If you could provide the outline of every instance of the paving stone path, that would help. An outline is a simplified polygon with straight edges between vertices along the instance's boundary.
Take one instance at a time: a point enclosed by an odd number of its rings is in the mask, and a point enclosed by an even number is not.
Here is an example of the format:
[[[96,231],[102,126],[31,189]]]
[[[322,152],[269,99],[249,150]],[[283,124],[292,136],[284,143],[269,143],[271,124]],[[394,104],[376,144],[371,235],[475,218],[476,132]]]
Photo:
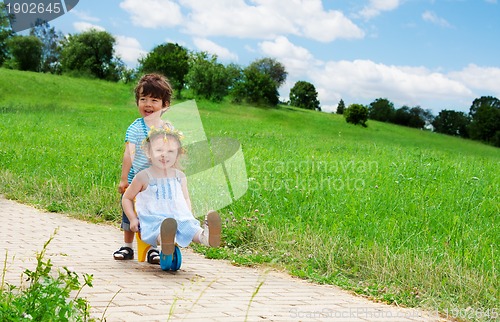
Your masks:
[[[70,218],[64,215],[44,212],[0,197],[0,219],[2,234],[0,241],[3,261],[7,260],[6,281],[19,286],[21,274],[26,268],[34,269],[36,253],[42,250],[44,244],[57,228],[57,233],[48,247],[46,256],[51,259],[55,269],[65,266],[81,274],[93,274],[93,288],[85,287],[80,295],[90,300],[92,317],[109,321],[307,321],[444,321],[434,313],[376,303],[332,286],[317,285],[291,277],[284,273],[264,269],[236,267],[225,261],[207,259],[189,249],[182,249],[183,261],[181,269],[175,273],[163,272],[158,266],[136,261],[114,261],[112,255],[122,239],[122,233],[118,228],[111,225],[94,224]]]

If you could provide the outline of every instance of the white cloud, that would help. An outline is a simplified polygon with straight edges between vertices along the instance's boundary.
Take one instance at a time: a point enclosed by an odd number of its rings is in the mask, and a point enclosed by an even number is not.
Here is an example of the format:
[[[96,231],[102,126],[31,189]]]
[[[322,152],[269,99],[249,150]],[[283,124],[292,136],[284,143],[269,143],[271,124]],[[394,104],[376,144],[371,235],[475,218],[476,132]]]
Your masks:
[[[180,0],[181,4],[190,9],[189,20],[185,26],[185,31],[190,34],[200,36],[226,36],[243,38],[266,39],[273,39],[280,35],[297,35],[324,42],[332,41],[338,38],[364,38],[364,32],[339,11],[325,11],[320,0],[254,0],[252,6],[243,0],[214,0],[210,1],[186,0]]]
[[[251,53],[255,53],[256,51],[256,49],[251,46],[247,44],[247,45],[244,46],[244,48],[247,52]]]
[[[286,0],[254,0],[255,3],[273,13],[278,13],[293,26],[289,33],[295,35],[323,42],[329,42],[341,38],[345,39],[364,38],[364,32],[345,16],[341,11],[333,10],[325,11],[322,1],[318,0],[296,0],[292,1]]]
[[[346,61],[327,61],[324,68],[316,68],[309,74],[318,91],[320,102],[326,105],[337,104],[339,97],[344,98],[345,104],[356,103],[368,104],[377,98],[383,97],[387,98],[399,106],[406,105],[412,106],[420,105],[424,108],[443,109],[438,106],[425,106],[426,102],[435,101],[448,102],[454,100],[469,101],[474,95],[466,85],[441,73],[434,72],[422,67],[389,66],[375,63],[369,60],[362,60]]]
[[[343,98],[346,104],[357,103],[368,104],[377,98],[384,97],[394,102],[396,106],[406,105],[411,106],[419,105],[423,108],[431,108],[435,113],[444,108],[453,108],[460,104],[464,107],[472,101],[475,95],[472,91],[473,84],[491,86],[498,89],[500,82],[500,69],[478,69],[473,66],[459,74],[446,75],[424,67],[398,66],[379,64],[369,60],[337,61],[330,61],[324,62],[316,59],[308,49],[295,45],[283,35],[271,41],[264,41],[259,44],[260,51],[266,56],[272,57],[284,64],[288,74],[287,81],[280,89],[280,96],[281,100],[287,100],[290,90],[296,81],[303,80],[311,82],[316,88],[323,111],[329,112],[334,111],[339,100]],[[492,80],[485,81],[488,76]]]
[[[460,82],[474,89],[479,93],[478,96],[486,95],[490,95],[500,97],[500,68],[496,67],[481,67],[474,64],[471,64],[466,67],[460,71],[456,72],[452,72],[448,75],[450,78]]]
[[[366,34],[339,11],[331,11],[327,12],[320,11],[316,12],[313,12],[304,19],[300,21],[300,25],[303,35],[308,38],[323,42],[329,42],[341,38],[345,38],[349,39],[356,38],[363,38]]]
[[[73,26],[78,32],[82,32],[94,29],[98,31],[105,31],[105,28],[102,27],[98,25],[93,24],[86,22],[75,22],[73,25]]]
[[[318,93],[318,99],[320,102],[322,111],[327,113],[336,111],[339,102],[342,97],[339,93],[335,93],[330,91],[326,91],[324,88],[320,88],[316,87],[316,89]]]
[[[99,22],[100,20],[99,18],[91,16],[88,12],[80,11],[76,9],[72,9],[70,12],[78,17],[79,19],[92,22]]]
[[[400,1],[398,0],[370,0],[369,5],[365,6],[361,11],[359,14],[366,19],[369,19],[374,17],[380,14],[381,12],[386,11],[391,11],[396,9],[400,5]]]
[[[430,11],[425,11],[422,15],[422,19],[425,21],[430,22],[432,23],[440,26],[449,28],[452,27],[450,23],[446,20],[443,18],[437,16],[434,12]]]
[[[292,75],[305,76],[310,68],[319,63],[314,58],[312,54],[305,48],[292,44],[285,36],[281,36],[272,41],[266,41],[259,43],[260,51],[266,56],[275,58],[284,65],[288,73]]]
[[[119,35],[115,37],[116,39],[116,44],[115,48],[117,55],[121,57],[122,60],[130,66],[134,66],[138,63],[138,59],[146,55],[147,55],[147,51],[143,50],[138,40],[134,38],[130,37],[122,36]]]
[[[286,99],[292,86],[299,80],[309,81],[316,87],[323,111],[333,111],[341,97],[347,105],[354,103],[368,104],[377,98],[386,97],[398,107],[404,105],[430,108],[436,113],[444,108],[461,109],[469,108],[473,99],[482,95],[500,96],[500,68],[471,65],[458,71],[450,72],[423,67],[390,65],[367,60],[355,60],[356,56],[345,60],[319,61],[314,55],[313,46],[307,48],[294,44],[293,40],[299,38],[325,42],[331,42],[337,39],[359,39],[365,37],[365,32],[339,10],[325,9],[324,1],[314,0],[122,0],[120,6],[129,13],[134,24],[142,27],[155,28],[177,26],[176,30],[189,34],[198,50],[216,54],[219,58],[229,61],[239,60],[234,47],[225,47],[211,40],[213,36],[243,39],[234,41],[252,57],[259,55],[275,58],[285,65],[288,74],[287,81],[280,89],[281,99]],[[406,1],[400,0],[368,0],[357,16],[369,19],[386,12],[395,10]],[[136,39],[123,37],[116,49],[125,61],[131,62],[144,52]],[[446,27],[453,27],[449,22],[431,11],[422,12],[421,18],[427,22]],[[484,0],[495,4],[497,0]],[[326,48],[324,44],[317,44],[321,48]]]
[[[289,99],[289,94],[291,89],[298,80],[307,80],[309,70],[315,66],[321,65],[321,62],[315,59],[313,55],[305,48],[296,45],[292,43],[284,36],[280,36],[272,41],[264,41],[258,44],[260,51],[265,56],[274,58],[284,65],[288,74],[286,82],[279,89],[281,101],[285,101]]]
[[[190,34],[200,36],[227,36],[243,38],[272,38],[278,34],[292,32],[294,27],[291,22],[286,20],[285,18],[263,6],[252,6],[248,5],[242,0],[217,0],[209,1],[185,0],[180,2],[189,7],[191,11],[189,22],[185,26],[185,30]]]
[[[167,0],[125,0],[120,3],[120,7],[126,11],[131,15],[131,20],[134,25],[146,28],[150,28],[171,27],[179,25],[183,20],[181,11],[179,6],[175,1]]]
[[[201,51],[204,51],[213,54],[217,55],[217,57],[224,61],[238,61],[238,56],[226,48],[219,45],[214,42],[207,39],[201,38],[194,38],[193,41],[194,45]]]

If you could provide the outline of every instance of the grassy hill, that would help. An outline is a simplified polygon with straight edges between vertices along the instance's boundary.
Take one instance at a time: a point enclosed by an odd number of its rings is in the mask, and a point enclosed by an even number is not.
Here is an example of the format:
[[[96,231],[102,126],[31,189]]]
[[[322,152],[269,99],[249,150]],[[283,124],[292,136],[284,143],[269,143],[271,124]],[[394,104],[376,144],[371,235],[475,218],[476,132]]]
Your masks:
[[[489,310],[499,307],[498,267],[500,238],[500,150],[477,142],[371,121],[366,128],[347,124],[342,116],[284,107],[271,109],[196,101],[207,135],[234,138],[241,143],[245,157],[249,188],[242,198],[220,211],[225,221],[222,249],[194,248],[214,258],[228,258],[241,265],[263,264],[285,269],[292,274],[318,282],[335,284],[384,301],[458,314],[466,308]],[[132,85],[128,85],[0,69],[0,194],[50,211],[67,213],[91,221],[111,221],[117,225],[120,219],[119,196],[117,192],[125,130],[138,115],[132,95]]]

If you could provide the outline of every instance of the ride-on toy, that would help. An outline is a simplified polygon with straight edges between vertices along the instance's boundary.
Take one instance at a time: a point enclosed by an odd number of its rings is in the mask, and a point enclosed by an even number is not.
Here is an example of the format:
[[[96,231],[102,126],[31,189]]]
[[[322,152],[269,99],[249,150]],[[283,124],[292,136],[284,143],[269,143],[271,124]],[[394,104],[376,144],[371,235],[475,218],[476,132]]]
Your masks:
[[[175,249],[172,255],[164,255],[160,253],[160,265],[163,271],[176,271],[180,269],[182,262],[182,255],[179,247],[175,244]],[[138,259],[139,262],[144,262],[146,258],[147,253],[151,246],[143,241],[140,236],[140,232],[136,232]]]

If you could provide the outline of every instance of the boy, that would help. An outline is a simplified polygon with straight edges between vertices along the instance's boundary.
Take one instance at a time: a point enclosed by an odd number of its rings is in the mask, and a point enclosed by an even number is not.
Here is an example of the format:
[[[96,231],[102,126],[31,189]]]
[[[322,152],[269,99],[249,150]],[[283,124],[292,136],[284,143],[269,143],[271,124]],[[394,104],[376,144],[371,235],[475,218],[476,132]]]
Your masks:
[[[121,178],[118,189],[122,197],[125,191],[137,173],[149,166],[148,159],[140,147],[142,142],[146,138],[151,127],[165,127],[173,129],[172,125],[163,121],[160,116],[169,108],[172,95],[172,88],[168,80],[160,74],[146,74],[139,80],[135,90],[135,98],[139,113],[142,117],[135,120],[127,129],[125,140],[125,150],[123,158]],[[130,223],[125,213],[122,213],[122,222],[121,227],[124,233],[124,243],[122,247],[113,253],[114,260],[128,260],[134,258],[134,253],[132,248],[134,239],[134,233],[130,228]],[[147,257],[148,263],[159,263],[159,251],[153,248],[148,251]]]

